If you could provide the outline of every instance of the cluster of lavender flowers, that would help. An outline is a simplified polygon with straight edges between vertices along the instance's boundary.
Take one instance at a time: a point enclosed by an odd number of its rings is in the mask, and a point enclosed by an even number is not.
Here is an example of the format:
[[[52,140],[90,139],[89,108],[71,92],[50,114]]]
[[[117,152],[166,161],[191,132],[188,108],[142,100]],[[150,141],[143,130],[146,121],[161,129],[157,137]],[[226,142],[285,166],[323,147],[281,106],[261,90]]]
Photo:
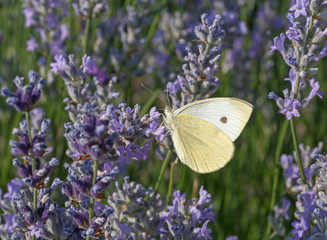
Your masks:
[[[317,239],[326,239],[327,217],[327,210],[326,206],[327,202],[326,195],[326,189],[327,157],[321,154],[323,143],[321,142],[318,146],[312,149],[307,146],[300,145],[301,155],[301,160],[303,164],[306,177],[306,182],[304,183],[300,177],[299,170],[295,160],[295,156],[283,154],[280,159],[283,170],[286,187],[288,193],[291,197],[296,199],[294,216],[294,220],[291,224],[292,228],[290,234],[288,234],[285,228],[285,222],[290,222],[289,210],[290,206],[290,202],[288,199],[284,198],[281,204],[275,206],[273,215],[269,216],[269,220],[273,226],[277,236],[284,237],[288,235],[288,239],[300,240],[308,239],[312,240]]]
[[[77,159],[81,157],[90,156],[95,159],[103,161],[112,161],[116,160],[123,165],[129,163],[130,158],[146,160],[149,147],[151,141],[146,143],[142,148],[135,143],[136,140],[148,140],[154,137],[159,141],[163,140],[164,126],[159,126],[160,114],[153,107],[150,112],[141,118],[139,117],[140,106],[136,105],[132,108],[127,106],[125,102],[122,102],[116,106],[110,102],[120,96],[114,89],[115,78],[107,79],[106,77],[98,79],[99,73],[94,63],[90,57],[83,56],[83,64],[78,68],[74,62],[74,58],[71,54],[68,61],[64,56],[56,56],[56,62],[51,64],[53,73],[59,73],[64,80],[67,87],[67,91],[70,97],[64,100],[67,105],[66,109],[69,113],[72,122],[65,124],[66,131],[65,136],[69,144],[71,150],[69,155]],[[89,77],[93,77],[93,84],[88,81]],[[93,93],[92,89],[96,89]]]
[[[19,112],[25,113],[26,118],[21,121],[20,127],[13,130],[13,134],[18,139],[10,141],[12,155],[16,157],[13,160],[13,165],[16,167],[21,179],[15,179],[8,185],[8,191],[1,200],[1,208],[5,214],[4,216],[5,224],[1,226],[1,235],[7,234],[12,239],[26,239],[30,232],[31,236],[39,236],[41,230],[39,226],[47,225],[46,220],[53,217],[55,203],[50,198],[55,189],[62,184],[58,178],[50,186],[50,174],[53,167],[58,165],[59,161],[55,158],[48,159],[47,155],[53,150],[47,146],[48,137],[50,125],[50,120],[45,118],[43,111],[33,107],[40,98],[41,90],[45,84],[45,80],[39,77],[36,73],[31,71],[29,74],[29,84],[25,84],[24,77],[15,77],[14,82],[17,87],[16,93],[13,93],[6,88],[2,88],[2,95],[7,97],[7,103],[12,106]],[[51,234],[51,230],[50,226],[47,234]],[[30,122],[30,117],[34,118]],[[41,162],[44,158],[45,163]]]
[[[278,96],[272,92],[269,94],[269,98],[275,100],[280,109],[279,112],[285,115],[288,121],[294,116],[299,117],[299,109],[306,107],[311,100],[316,96],[322,98],[324,93],[319,90],[320,84],[314,77],[318,72],[317,64],[325,57],[327,52],[326,43],[322,46],[327,33],[325,18],[326,13],[325,2],[320,0],[313,0],[309,1],[297,0],[292,5],[289,10],[287,17],[291,26],[287,30],[286,35],[282,33],[278,36],[274,38],[274,44],[271,48],[271,51],[279,51],[282,55],[285,62],[290,68],[289,73],[289,77],[284,80],[291,82],[291,90],[287,89],[283,90],[284,98]],[[303,97],[305,90],[309,88],[310,90],[307,96]],[[290,43],[285,43],[287,37]],[[290,45],[291,47],[284,47]]]
[[[175,109],[195,100],[203,98],[207,98],[213,94],[217,89],[220,83],[218,78],[214,75],[218,70],[219,65],[218,62],[221,56],[220,54],[222,49],[220,46],[225,35],[225,32],[219,24],[221,17],[220,15],[216,15],[212,24],[210,26],[208,19],[208,15],[204,13],[201,17],[202,25],[195,26],[194,31],[197,38],[198,46],[198,54],[188,47],[186,48],[187,56],[183,57],[186,62],[183,66],[184,76],[178,75],[176,80],[173,82],[168,82],[166,89],[172,101],[172,107]]]
[[[18,158],[13,159],[13,163],[22,179],[14,179],[8,186],[8,193],[0,196],[0,206],[4,214],[3,218],[4,222],[0,226],[0,233],[3,238],[18,239],[51,239],[60,235],[60,239],[84,239],[92,237],[100,239],[145,239],[156,236],[165,239],[185,237],[192,239],[210,238],[211,231],[207,226],[210,221],[215,221],[211,196],[201,187],[199,199],[187,200],[185,195],[177,191],[173,194],[172,206],[162,201],[160,195],[155,193],[151,188],[147,190],[141,185],[131,181],[126,176],[122,186],[116,181],[123,169],[119,163],[129,164],[130,158],[141,159],[146,159],[148,154],[149,141],[141,148],[133,142],[137,139],[146,140],[155,137],[162,137],[162,128],[158,123],[159,114],[153,109],[143,117],[139,118],[140,107],[136,105],[133,109],[128,107],[123,102],[117,106],[108,104],[104,111],[97,109],[95,105],[96,94],[92,94],[92,89],[80,83],[87,78],[87,65],[92,66],[90,59],[84,63],[78,71],[72,60],[71,65],[62,57],[62,62],[58,61],[52,65],[56,72],[61,73],[66,82],[67,91],[72,99],[82,105],[76,117],[72,112],[74,123],[66,123],[66,137],[72,148],[73,164],[67,164],[68,172],[67,181],[56,179],[50,184],[50,174],[53,167],[60,163],[55,157],[47,161],[50,148],[46,146],[50,125],[50,121],[44,117],[44,112],[40,109],[34,107],[40,97],[40,87],[36,88],[35,83],[39,77],[34,71],[29,74],[30,84],[24,86],[24,79],[17,77],[14,81],[18,87],[15,94],[4,88],[1,93],[7,97],[7,102],[18,110],[26,114],[26,118],[21,123],[19,129],[14,129],[13,134],[17,136],[17,141],[11,140],[12,154]],[[59,186],[66,201],[64,207],[54,201],[51,197]],[[116,182],[117,191],[108,192],[108,188],[112,182]],[[119,165],[114,167],[115,157]],[[39,82],[46,81],[40,78]]]
[[[326,21],[326,2],[319,0],[297,0],[292,3],[287,16],[290,26],[286,33],[274,38],[274,44],[271,48],[271,51],[279,51],[282,55],[285,62],[290,68],[289,73],[289,77],[284,80],[291,82],[291,89],[283,89],[284,99],[271,92],[269,98],[274,99],[280,109],[279,112],[285,115],[287,120],[291,120],[291,127],[294,146],[295,150],[293,155],[289,155],[283,154],[280,159],[284,174],[286,189],[289,195],[295,202],[295,206],[294,219],[291,224],[291,232],[287,233],[284,223],[290,220],[289,213],[290,204],[288,200],[284,199],[282,205],[276,205],[274,209],[274,216],[270,216],[269,219],[276,234],[280,237],[286,237],[288,234],[288,239],[300,240],[301,239],[326,239],[327,219],[325,190],[326,170],[326,156],[321,154],[322,148],[322,143],[319,143],[317,147],[313,149],[297,144],[297,140],[293,117],[300,117],[299,109],[307,106],[312,99],[316,96],[322,98],[324,93],[320,91],[320,84],[315,78],[318,72],[317,66],[321,59],[326,56],[326,43],[325,39],[327,34]],[[291,44],[285,43],[287,37]]]

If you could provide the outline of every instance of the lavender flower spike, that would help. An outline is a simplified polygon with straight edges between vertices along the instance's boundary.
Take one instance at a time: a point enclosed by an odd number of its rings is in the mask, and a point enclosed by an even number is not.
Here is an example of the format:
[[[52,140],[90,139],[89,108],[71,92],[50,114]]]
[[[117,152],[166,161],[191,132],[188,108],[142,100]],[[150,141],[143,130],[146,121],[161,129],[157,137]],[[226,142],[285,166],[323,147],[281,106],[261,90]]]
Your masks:
[[[315,0],[295,0],[289,10],[287,17],[290,23],[290,26],[286,33],[286,35],[290,43],[286,43],[286,38],[284,33],[280,33],[280,37],[274,37],[274,44],[271,48],[271,51],[277,50],[281,53],[286,64],[291,68],[289,72],[289,78],[284,79],[291,82],[291,92],[287,89],[284,90],[284,97],[283,104],[277,103],[280,109],[280,113],[284,114],[289,121],[293,116],[298,117],[300,116],[299,110],[307,106],[308,104],[314,96],[323,97],[324,93],[319,91],[320,83],[316,81],[314,77],[318,72],[317,65],[322,58],[326,56],[326,42],[323,47],[322,44],[326,38],[327,32],[326,24],[323,24],[319,16],[326,15],[327,12],[323,1]],[[302,98],[302,91],[311,86],[310,94],[306,97]],[[290,46],[286,51],[285,44]],[[306,82],[310,82],[310,84],[306,84]],[[273,99],[276,100],[275,96]]]
[[[30,70],[29,75],[29,79],[30,83],[24,86],[24,77],[16,77],[13,81],[17,87],[16,93],[12,93],[8,88],[3,88],[1,92],[2,96],[7,97],[6,104],[13,106],[17,111],[22,112],[30,112],[32,109],[34,104],[36,104],[40,97],[41,89],[46,85],[46,80],[42,78],[39,78],[38,74]]]

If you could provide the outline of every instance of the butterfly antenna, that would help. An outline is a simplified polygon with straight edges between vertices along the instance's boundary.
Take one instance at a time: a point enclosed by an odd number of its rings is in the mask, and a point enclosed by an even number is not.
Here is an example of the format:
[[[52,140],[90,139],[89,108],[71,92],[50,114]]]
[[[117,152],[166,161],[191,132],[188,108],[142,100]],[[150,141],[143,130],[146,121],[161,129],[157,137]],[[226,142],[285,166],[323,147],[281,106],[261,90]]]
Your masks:
[[[142,87],[147,90],[159,99],[166,105],[166,103],[164,99],[162,98],[156,93],[151,90],[145,86],[143,85],[145,84],[141,84]]]

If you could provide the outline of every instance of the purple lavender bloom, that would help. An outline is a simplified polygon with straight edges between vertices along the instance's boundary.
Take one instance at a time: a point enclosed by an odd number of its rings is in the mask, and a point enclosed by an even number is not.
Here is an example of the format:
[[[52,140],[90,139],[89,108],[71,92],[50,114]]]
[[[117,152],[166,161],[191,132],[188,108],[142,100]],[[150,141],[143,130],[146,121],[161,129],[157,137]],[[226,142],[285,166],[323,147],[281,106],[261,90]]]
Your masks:
[[[23,77],[19,77],[17,76],[13,81],[17,87],[16,93],[12,93],[8,88],[3,88],[2,91],[2,96],[7,96],[7,101],[6,99],[7,104],[13,106],[17,111],[22,112],[29,112],[31,111],[34,104],[36,104],[40,97],[41,91],[41,89],[45,86],[46,82],[46,80],[41,77],[40,79],[38,75],[38,74],[30,70],[29,75],[29,79],[30,83],[24,86],[24,79]]]
[[[307,17],[307,12],[306,8],[309,4],[309,0],[295,0],[295,1],[292,6],[291,6],[289,10],[292,11],[294,11],[294,15],[296,19],[297,18],[301,15],[304,15],[302,16]]]
[[[299,101],[295,99],[290,98],[286,98],[284,101],[284,108],[280,109],[280,111],[279,112],[285,115],[286,115],[286,119],[289,120],[294,116],[296,117],[300,117],[300,115],[298,111],[298,109],[301,105]]]
[[[303,99],[303,104],[308,104],[314,96],[317,96],[322,99],[324,94],[324,92],[320,91],[319,92],[320,86],[320,82],[316,81],[315,82],[315,78],[312,78],[310,81],[311,90],[308,96],[307,97]]]
[[[293,14],[292,13],[288,13],[287,17],[289,21],[293,26],[291,27],[289,27],[288,31],[286,33],[287,37],[291,40],[301,41],[301,35],[299,27],[299,23],[295,21],[295,18]]]
[[[292,223],[293,230],[291,232],[295,237],[297,239],[301,239],[303,238],[306,231],[310,229],[310,225],[308,221],[303,218],[305,217],[301,216],[301,220],[300,221],[296,221]]]
[[[284,45],[286,37],[285,36],[282,32],[280,35],[280,37],[276,36],[274,39],[274,44],[275,45],[271,46],[271,52],[275,51],[276,50],[280,52],[283,56],[283,58],[286,54],[286,51]]]

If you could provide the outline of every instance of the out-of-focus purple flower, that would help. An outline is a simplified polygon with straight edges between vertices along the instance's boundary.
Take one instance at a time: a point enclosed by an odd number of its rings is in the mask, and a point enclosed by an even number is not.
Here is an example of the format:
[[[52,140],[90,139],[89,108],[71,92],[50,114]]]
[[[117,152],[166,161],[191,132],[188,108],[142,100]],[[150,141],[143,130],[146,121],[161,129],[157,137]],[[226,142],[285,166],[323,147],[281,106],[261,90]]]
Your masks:
[[[102,84],[103,84],[107,83],[110,79],[110,78],[105,71],[98,68],[91,58],[85,55],[83,58],[83,66],[82,64],[83,71],[89,75],[93,76]]]
[[[226,240],[238,240],[238,237],[236,236],[230,236],[225,239]]]
[[[36,13],[35,9],[31,6],[30,5],[26,5],[23,11],[23,13],[25,17],[25,27],[29,27],[33,26],[37,24],[37,20],[34,17],[34,16]]]
[[[43,54],[50,54],[53,56],[57,54],[62,54],[65,50],[65,43],[68,38],[68,29],[67,25],[61,23],[62,19],[68,14],[68,6],[67,1],[62,0],[50,1],[26,0],[23,6],[23,13],[25,17],[25,27],[36,27],[34,32],[38,35],[31,36],[27,43],[27,50],[33,52],[37,50],[38,51]],[[36,39],[40,39],[42,41],[37,41]]]
[[[22,112],[30,112],[34,104],[36,104],[40,97],[41,89],[46,85],[46,80],[42,78],[39,78],[38,74],[30,70],[29,75],[29,84],[24,85],[24,77],[16,77],[13,81],[17,88],[16,93],[12,93],[8,88],[2,88],[2,96],[7,97],[6,101],[8,105],[13,106],[17,111]]]
[[[0,221],[0,236],[4,238],[7,236],[3,236],[1,235],[7,232],[13,232],[15,228],[16,228],[18,224],[17,220],[17,216],[15,213],[15,207],[12,199],[16,193],[17,194],[20,191],[25,184],[22,180],[18,178],[13,178],[8,184],[7,189],[7,193],[5,193],[2,197],[2,192],[0,188],[0,207],[3,212],[3,221]]]
[[[72,4],[73,7],[76,15],[79,16],[88,18],[90,15],[94,18],[97,17],[102,13],[108,8],[108,5],[106,1],[104,0],[93,0],[95,1],[89,0],[74,0],[74,1]]]
[[[290,219],[289,214],[289,210],[291,202],[286,198],[283,198],[281,204],[276,204],[274,207],[274,211],[273,215],[269,215],[268,218],[269,221],[272,225],[278,236],[282,237],[285,236],[286,233],[285,222],[286,221]]]
[[[250,35],[252,35],[251,40],[251,47],[248,54],[251,59],[257,58],[259,62],[262,58],[261,56],[265,57],[263,64],[267,64],[270,68],[272,64],[267,57],[271,55],[267,53],[270,48],[271,44],[270,34],[275,31],[280,31],[284,26],[281,18],[274,10],[270,2],[266,2],[259,7],[256,17],[255,25],[254,25]]]
[[[27,51],[34,52],[39,47],[34,37],[31,37],[30,40],[27,41]]]

